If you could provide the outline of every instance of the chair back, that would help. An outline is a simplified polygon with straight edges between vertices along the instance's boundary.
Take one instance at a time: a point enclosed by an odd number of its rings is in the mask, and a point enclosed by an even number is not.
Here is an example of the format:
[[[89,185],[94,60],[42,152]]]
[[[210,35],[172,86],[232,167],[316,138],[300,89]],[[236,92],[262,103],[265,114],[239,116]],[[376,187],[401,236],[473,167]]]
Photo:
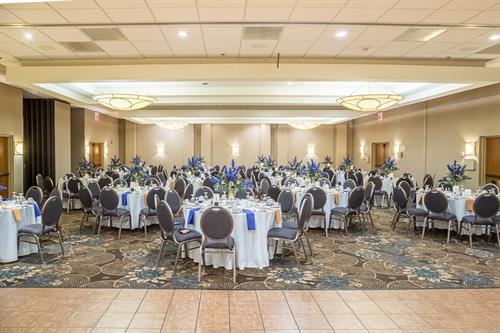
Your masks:
[[[432,190],[432,191],[426,193],[424,199],[424,203],[428,211],[434,213],[443,213],[447,211],[448,207],[448,201],[445,195],[445,194],[440,191],[436,190]]]
[[[159,199],[162,200],[165,198],[166,192],[164,188],[158,186],[149,190],[148,194],[146,196],[146,201],[147,207],[151,210],[155,210],[156,208],[156,202],[155,198],[157,195]]]
[[[170,207],[166,201],[162,200],[157,204],[156,212],[157,210],[157,216],[160,228],[162,232],[162,238],[166,239],[174,234],[175,230],[175,225],[172,211]]]
[[[121,186],[125,187],[127,186],[127,182],[123,179],[122,178],[118,178],[113,181],[113,185],[114,187]]]
[[[47,175],[44,179],[43,183],[44,185],[42,189],[47,193],[50,193],[54,188],[54,183],[50,177],[48,176]]]
[[[62,200],[62,193],[60,189],[56,187],[50,192],[49,197],[49,198],[52,197],[57,197]]]
[[[364,179],[362,172],[357,172],[355,173],[357,180],[357,184],[358,186],[362,186],[363,184],[363,177]]]
[[[492,192],[496,194],[497,196],[499,193],[499,188],[496,184],[490,183],[486,184],[480,189],[483,191]]]
[[[344,182],[343,187],[345,189],[347,189],[348,188],[352,190],[356,188],[357,186],[355,181],[351,179],[348,179]]]
[[[44,179],[42,175],[41,174],[37,174],[35,178],[36,186],[37,186],[43,189],[44,187]]]
[[[150,174],[153,176],[156,176],[158,172],[158,168],[157,166],[153,166],[150,170]]]
[[[373,198],[374,192],[374,186],[373,182],[368,182],[368,183],[365,189],[365,194],[364,196],[365,202],[370,203],[371,203]]]
[[[157,176],[161,183],[161,185],[165,185],[166,183],[166,178],[164,173],[163,172],[159,172],[157,175]]]
[[[292,211],[294,207],[294,197],[293,192],[289,189],[284,189],[280,194],[277,201],[279,202],[281,207],[281,211],[284,213],[288,213]]]
[[[276,186],[277,185],[273,185],[269,188],[268,192],[268,196],[273,199],[273,200],[277,202],[278,200],[279,194],[280,196],[281,191],[280,187]]]
[[[99,200],[100,204],[104,209],[108,211],[112,211],[117,209],[119,205],[119,197],[116,191],[110,187],[106,187],[101,190],[99,197]]]
[[[59,197],[53,196],[54,197],[49,197],[43,206],[42,211],[42,216],[43,231],[45,228],[45,226],[58,226],[59,220],[63,210],[62,201]]]
[[[311,194],[314,200],[314,205],[313,209],[316,210],[323,209],[323,208],[326,203],[327,197],[325,192],[322,188],[318,187],[312,187],[305,193],[307,193]]]
[[[378,176],[373,176],[369,178],[369,182],[373,182],[374,184],[374,190],[376,191],[380,191],[382,188],[383,182],[382,184],[382,179]]]
[[[26,198],[32,198],[37,204],[40,208],[43,198],[43,193],[42,189],[38,186],[31,186],[27,191],[25,195]]]
[[[212,199],[214,195],[214,193],[211,188],[204,186],[200,188],[199,188],[194,195],[195,198],[207,196],[210,199]]]
[[[182,178],[177,178],[174,184],[174,190],[180,195],[178,196],[183,196],[186,189],[186,181]]]
[[[182,206],[182,200],[180,196],[177,191],[173,190],[168,190],[167,194],[166,192],[165,200],[171,209],[173,213],[173,214],[177,214],[181,208]]]
[[[101,189],[105,188],[103,187],[111,186],[112,182],[113,182],[112,178],[108,176],[105,176],[98,179],[98,184]]]
[[[160,181],[155,177],[150,177],[145,181],[144,185],[147,186],[158,186],[160,185]]]
[[[93,200],[92,195],[89,189],[88,188],[83,186],[83,187],[80,188],[79,193],[79,198],[82,205],[82,208],[92,208],[93,204]]]
[[[331,187],[331,183],[329,179],[327,178],[323,178],[323,177],[318,179],[319,185],[321,187],[326,186],[324,185],[329,185],[327,186]]]
[[[76,194],[79,192],[79,188],[83,186],[83,184],[81,180],[76,178],[72,178],[67,181],[67,190],[72,194]]]
[[[400,185],[395,187],[401,187],[405,192],[405,194],[408,200],[411,196],[411,187],[409,183],[405,180],[403,180],[398,184]]]
[[[347,172],[346,171],[347,177],[344,178],[348,179],[352,179],[357,185],[358,179],[355,172],[351,170]]]
[[[271,187],[271,183],[269,179],[268,178],[264,176],[260,181],[260,192],[267,195],[268,193],[269,188]]]
[[[191,183],[189,183],[185,189],[183,196],[184,199],[186,199],[190,200],[193,196],[193,184]]]
[[[354,188],[351,192],[348,199],[348,208],[352,209],[359,210],[360,207],[364,199],[364,190],[361,186],[357,186],[359,187]]]
[[[299,211],[298,221],[298,229],[302,232],[305,228],[305,227],[311,216],[314,208],[315,202],[312,194],[310,193],[306,193],[302,199]]]
[[[209,177],[208,177],[203,180],[203,185],[204,187],[208,187],[212,190],[214,190],[214,184]]]
[[[112,180],[116,180],[116,179],[120,178],[120,176],[118,172],[116,171],[112,171],[110,175],[110,176]]]
[[[284,180],[284,185],[287,187],[291,186],[293,184],[296,186],[300,185],[299,184],[298,180],[297,179],[292,177],[289,177]]]
[[[500,207],[500,203],[498,198],[495,194],[489,193],[483,193],[477,197],[474,201],[473,205],[473,209],[476,216],[483,218],[492,219],[497,215]]]
[[[327,169],[323,171],[328,174],[328,178],[331,183],[332,183],[333,180],[335,176],[335,172],[332,169],[328,168]]]
[[[87,186],[90,191],[92,195],[92,198],[97,200],[99,197],[100,191],[101,189],[97,181],[90,181]]]
[[[232,216],[227,210],[219,206],[213,206],[204,211],[201,217],[200,222],[200,227],[206,241],[207,240],[216,241],[216,242],[229,245],[230,243],[231,234],[233,230],[234,224]]]
[[[393,199],[395,204],[398,211],[402,211],[406,209],[408,202],[408,198],[404,190],[401,186],[399,186],[393,189]]]

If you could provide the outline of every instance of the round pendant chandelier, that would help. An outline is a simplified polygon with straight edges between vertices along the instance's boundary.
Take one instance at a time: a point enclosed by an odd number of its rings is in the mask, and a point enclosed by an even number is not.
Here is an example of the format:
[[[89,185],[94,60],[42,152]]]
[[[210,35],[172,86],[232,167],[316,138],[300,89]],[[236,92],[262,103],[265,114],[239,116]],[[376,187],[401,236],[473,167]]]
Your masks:
[[[321,123],[317,122],[293,122],[288,124],[290,126],[297,129],[306,129],[304,130],[315,128],[321,125]]]
[[[162,122],[157,124],[160,128],[173,130],[177,129],[181,129],[189,125],[188,124],[188,123],[183,122],[171,121],[169,122]]]
[[[363,111],[368,112],[379,111],[390,107],[396,104],[401,101],[404,97],[400,95],[396,94],[366,94],[362,95],[355,95],[344,97],[337,99],[337,103],[349,109],[357,111]]]
[[[156,101],[156,99],[152,97],[133,94],[103,94],[101,95],[97,95],[93,97],[95,101],[107,107],[118,110],[126,111],[131,110],[135,110],[144,108],[150,105]]]

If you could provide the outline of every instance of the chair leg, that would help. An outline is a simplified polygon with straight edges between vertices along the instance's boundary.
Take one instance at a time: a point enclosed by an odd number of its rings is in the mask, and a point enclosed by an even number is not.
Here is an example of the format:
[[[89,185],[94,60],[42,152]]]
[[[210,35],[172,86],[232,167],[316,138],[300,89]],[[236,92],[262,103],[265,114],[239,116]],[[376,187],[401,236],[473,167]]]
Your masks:
[[[233,283],[236,284],[237,269],[236,264],[236,249],[233,249],[232,257],[233,261]]]
[[[497,223],[495,223],[496,231],[497,241],[497,245],[500,250],[500,239],[499,228]]]
[[[119,220],[119,230],[118,239],[119,241],[121,237],[122,225],[122,221],[123,217],[120,217]]]
[[[82,216],[82,217],[79,229],[79,233],[81,234],[82,228],[84,221],[85,218],[87,214],[84,213]]]
[[[292,250],[293,250],[297,265],[300,265],[299,259],[297,254],[296,245],[295,247],[295,242],[291,241]]]
[[[428,222],[427,216],[424,220],[424,221],[423,227],[422,234],[421,238],[423,239],[425,234],[425,230]]]
[[[93,230],[92,234],[95,234],[95,231],[98,223],[99,217],[97,214],[95,217],[95,221],[93,226]]]
[[[471,249],[472,247],[472,226],[474,225],[470,224],[469,225],[469,231],[468,229],[469,237],[469,243]]]
[[[178,262],[180,255],[183,244],[179,245],[178,246],[178,247],[175,261],[173,273],[175,274],[178,263]],[[187,252],[186,250],[186,254],[187,256]]]
[[[201,282],[201,270],[202,260],[199,261],[198,272],[198,282]],[[200,253],[201,255],[202,257],[203,255],[203,251],[202,249]]]
[[[44,257],[43,257],[41,245],[40,240],[38,236],[33,236],[35,239],[37,244],[39,255],[41,259],[42,264],[45,264]]]
[[[328,223],[326,217],[325,218],[325,237],[328,237],[328,231],[331,225],[331,220],[332,216],[330,214],[330,218],[328,219]]]
[[[307,233],[304,233],[304,235],[306,239],[309,249],[311,257],[313,254],[312,247],[308,236]]]
[[[98,236],[100,236],[101,227],[102,221],[102,216],[103,215],[99,216],[98,231]]]
[[[361,229],[362,233],[363,234],[364,234],[364,230],[362,220],[361,222],[360,214],[357,214],[357,218],[360,224]]]
[[[65,252],[64,254],[63,240],[62,235],[60,231],[61,230],[57,230],[58,237],[61,249],[62,256],[64,256]]]
[[[373,229],[375,229],[374,223],[373,220],[370,209],[368,212],[368,216],[371,223]]]
[[[165,240],[162,240],[160,247],[158,258],[156,266],[158,269],[160,262],[163,250],[165,244]],[[174,267],[174,271],[175,273],[175,269]]]
[[[305,256],[306,262],[308,262],[308,257],[305,247],[302,237],[300,239],[300,243]]]
[[[451,226],[451,221],[452,223],[451,219],[448,224],[447,239],[447,243],[448,245],[450,240]]]

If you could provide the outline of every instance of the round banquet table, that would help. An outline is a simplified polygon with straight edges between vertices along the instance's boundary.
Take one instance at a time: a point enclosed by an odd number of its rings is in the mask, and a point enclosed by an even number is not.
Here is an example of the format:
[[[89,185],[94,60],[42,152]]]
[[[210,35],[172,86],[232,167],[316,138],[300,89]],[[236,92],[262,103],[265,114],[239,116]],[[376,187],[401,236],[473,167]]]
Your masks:
[[[119,199],[119,204],[118,208],[123,208],[129,211],[132,224],[132,229],[135,229],[139,227],[139,216],[142,209],[146,207],[145,200],[146,192],[135,190],[133,192],[126,188],[115,189],[118,195]],[[112,226],[119,228],[119,218],[114,217],[112,220]],[[145,223],[148,225],[155,223],[153,221],[157,223],[156,219],[148,218]],[[131,227],[127,221],[122,224],[122,229],[128,229]],[[103,226],[109,226],[109,222],[107,218],[103,218]],[[126,195],[126,199],[122,197]]]
[[[24,226],[37,223],[41,223],[41,217],[35,218],[34,208],[31,206],[20,206],[16,205],[15,208],[19,209],[21,216],[21,220],[16,222],[12,210],[0,210],[0,262],[3,263],[13,262],[18,260],[18,256],[24,256],[33,253],[37,253],[38,251],[36,244],[32,244],[25,242],[20,242],[18,245],[17,236],[18,230]],[[6,201],[3,203],[9,205]]]
[[[330,218],[330,212],[332,208],[339,207],[347,207],[350,190],[348,189],[328,189],[326,191],[327,199],[324,208],[325,213],[327,222]],[[291,190],[295,195],[295,207],[299,210],[302,199],[307,191],[307,189],[303,188],[296,188]],[[322,216],[312,215],[309,221],[309,228],[324,228],[324,219]],[[343,222],[336,219],[332,219],[330,227],[336,229],[343,229]],[[335,198],[338,194],[338,202],[336,202]]]
[[[382,184],[381,191],[385,191],[388,195],[387,202],[386,203],[384,198],[384,200],[382,200],[382,196],[375,196],[374,199],[374,205],[379,207],[382,206],[387,207],[387,203],[388,201],[388,206],[390,207],[392,203],[393,190],[397,181],[393,178],[382,177]],[[368,181],[368,178],[365,177],[365,180]],[[365,186],[366,188],[366,183]]]
[[[247,218],[245,212],[235,213],[231,213],[234,223],[234,228],[232,234],[235,242],[236,250],[236,265],[238,269],[268,267],[271,258],[272,251],[268,251],[268,242],[267,235],[269,230],[275,227],[281,227],[281,219],[276,222],[276,208],[273,207],[268,209],[250,208],[254,213],[255,219],[255,230],[248,230],[247,223]],[[231,270],[233,267],[231,254],[225,253],[210,253],[206,252],[206,265],[210,265],[214,267],[224,267]],[[188,223],[189,210],[193,208],[184,208],[185,227],[202,233],[200,228],[201,210],[194,212],[193,224]],[[189,256],[196,262],[200,262],[200,249],[189,250]]]

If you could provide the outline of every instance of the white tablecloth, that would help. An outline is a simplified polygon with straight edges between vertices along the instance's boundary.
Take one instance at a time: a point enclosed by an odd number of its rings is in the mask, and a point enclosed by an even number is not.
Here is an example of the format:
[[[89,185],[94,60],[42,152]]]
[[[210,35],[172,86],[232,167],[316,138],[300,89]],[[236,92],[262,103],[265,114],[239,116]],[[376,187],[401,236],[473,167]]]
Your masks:
[[[275,210],[268,211],[254,211],[255,217],[255,230],[248,230],[246,214],[242,212],[238,214],[232,214],[234,225],[232,235],[235,241],[236,249],[236,264],[239,269],[250,268],[261,268],[269,266],[270,255],[271,251],[268,251],[268,241],[267,237],[268,231],[272,228],[281,226],[281,224],[275,224]],[[224,267],[227,269],[232,269],[232,256],[227,253],[206,253],[206,265],[211,265],[215,267]],[[188,224],[189,207],[184,210],[185,223],[185,227],[191,229],[195,230],[201,233],[200,223],[201,211],[194,212],[194,224]],[[200,262],[200,252],[198,248],[189,252],[189,256],[196,262]]]
[[[330,212],[332,208],[339,207],[347,207],[349,194],[350,190],[344,190],[339,192],[338,190],[326,190],[327,198],[324,208],[325,213],[327,222],[330,218]],[[309,228],[324,228],[324,219],[322,216],[312,215],[309,224]],[[305,188],[295,192],[295,206],[298,210],[300,208],[300,204],[307,190]],[[330,222],[332,223],[330,227],[336,229],[342,229],[343,225],[342,221],[335,219]],[[334,192],[339,193],[339,200],[338,204],[335,203],[334,196]]]
[[[17,232],[22,227],[30,224],[41,223],[41,218],[35,218],[34,208],[31,206],[26,207],[18,207],[22,217],[21,221],[17,222],[15,220],[12,211],[6,210],[0,210],[0,262],[4,263],[18,261],[18,256],[22,256],[38,252],[37,245],[24,242],[18,244],[17,239]]]
[[[382,199],[382,196],[378,196],[374,197],[374,205],[377,206],[381,206],[388,207],[392,206],[391,198],[392,198],[393,193],[393,189],[396,183],[396,180],[392,178],[384,178],[386,177],[382,178],[382,184],[381,191],[385,191],[386,192],[388,196],[386,202],[386,199]]]

